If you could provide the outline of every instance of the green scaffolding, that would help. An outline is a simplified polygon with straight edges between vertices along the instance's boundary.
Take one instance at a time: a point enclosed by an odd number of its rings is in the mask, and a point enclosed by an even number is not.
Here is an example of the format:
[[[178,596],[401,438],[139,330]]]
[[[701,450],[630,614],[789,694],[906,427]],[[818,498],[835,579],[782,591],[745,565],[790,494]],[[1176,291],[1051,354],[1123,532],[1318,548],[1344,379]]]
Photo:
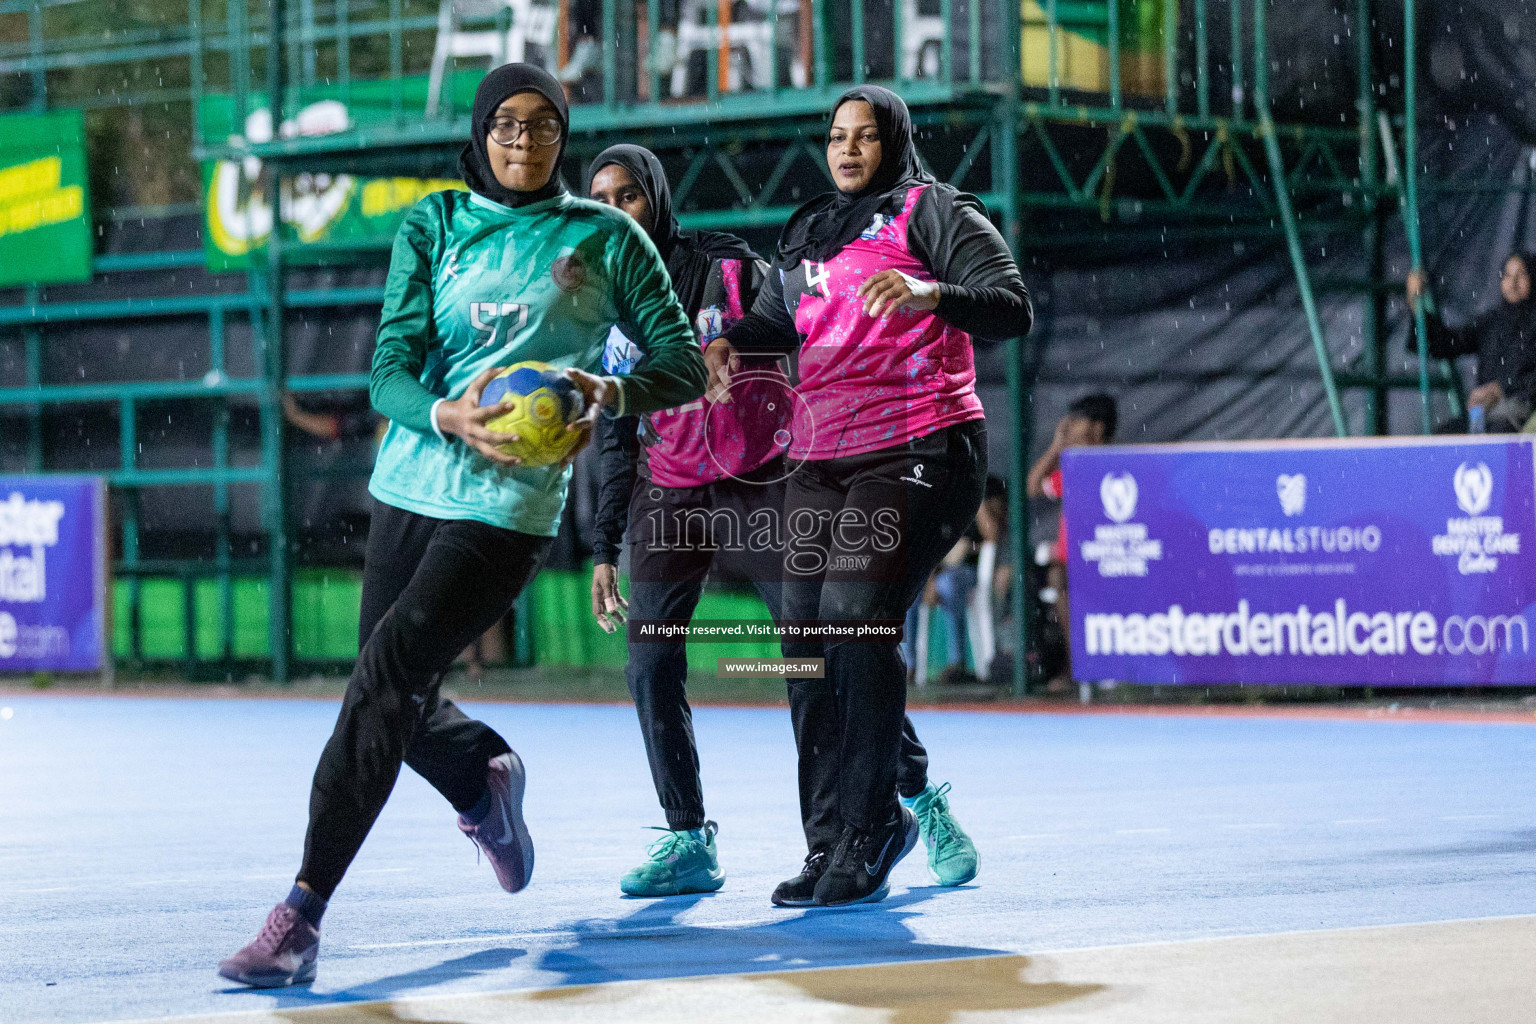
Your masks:
[[[1360,72],[1357,120],[1351,124],[1277,123],[1268,100],[1267,0],[1233,0],[1227,24],[1212,23],[1202,0],[929,0],[891,5],[778,0],[752,30],[767,41],[767,80],[750,89],[733,88],[745,28],[720,23],[729,4],[703,3],[703,89],[680,102],[664,95],[667,69],[650,52],[664,33],[659,7],[604,0],[601,10],[601,95],[573,109],[571,153],[578,158],[621,138],[688,159],[675,191],[687,227],[747,228],[780,224],[796,204],[789,170],[818,156],[810,142],[831,99],[850,83],[878,79],[905,96],[921,129],[949,131],[964,153],[945,176],[989,205],[1015,252],[1146,241],[1134,220],[1152,214],[1174,220],[1183,238],[1285,237],[1336,431],[1346,434],[1341,388],[1367,392],[1366,434],[1383,431],[1390,389],[1417,387],[1427,412],[1432,389],[1455,389],[1447,368],[1432,366],[1422,343],[1422,309],[1416,311],[1421,371],[1415,380],[1385,373],[1381,239],[1388,210],[1399,209],[1420,266],[1414,159],[1401,186],[1379,173],[1378,146],[1392,142],[1378,127],[1375,84]],[[125,496],[119,576],[126,584],[123,612],[141,623],[141,593],[151,580],[179,579],[186,641],[173,659],[194,667],[239,661],[234,610],[260,576],[268,626],[266,668],[280,681],[293,671],[295,650],[281,392],[366,388],[365,376],[289,376],[284,323],[288,309],[375,305],[379,288],[291,290],[289,269],[314,254],[294,253],[275,229],[239,293],[121,302],[49,303],[31,289],[22,305],[0,308],[0,324],[25,331],[27,385],[0,389],[0,403],[29,410],[30,470],[43,472],[38,414],[45,404],[111,402],[120,410],[122,461],[106,478]],[[313,171],[408,175],[450,172],[470,125],[462,97],[482,72],[447,63],[433,110],[421,105],[428,56],[447,16],[437,0],[189,0],[185,22],[100,35],[49,38],[46,11],[61,0],[0,0],[0,15],[26,18],[27,42],[0,45],[0,74],[31,76],[30,107],[191,103],[215,93],[229,97],[236,125],[265,103],[275,125],[317,98],[374,97],[374,114],[335,134],[250,140],[194,136],[199,160],[260,159],[268,168],[266,202],[275,210],[284,178]],[[206,318],[211,372],[205,380],[76,386],[40,384],[41,349],[48,324],[190,315]],[[1364,230],[1371,259],[1368,277],[1352,286],[1364,295],[1369,348],[1366,373],[1343,373],[1332,366],[1305,258],[1305,236],[1337,229],[1342,221]],[[214,486],[220,521],[219,557],[212,563],[150,565],[138,556],[136,496],[141,487]],[[147,470],[136,465],[135,424],[139,405],[169,398],[216,402],[213,466]],[[184,61],[186,83],[97,98],[51,95],[48,76],[65,68]],[[1013,493],[1022,495],[1032,420],[1029,339],[1008,340],[1007,385],[1017,435],[1009,468]],[[263,559],[236,563],[228,552],[228,487],[236,483],[260,484],[269,549]],[[228,464],[228,400],[234,395],[258,400],[262,441],[259,465]],[[260,340],[259,375],[237,380],[224,373],[223,336],[230,317],[247,320]],[[1137,153],[1157,183],[1158,195],[1127,201],[1113,196],[1117,162]],[[201,251],[98,257],[101,272],[201,265]],[[1407,84],[1406,153],[1414,153],[1415,40],[1412,1],[1404,0],[1408,30],[1400,70]],[[1099,223],[1075,232],[1031,231],[1031,213],[1067,209]],[[1214,96],[1210,44],[1219,32],[1230,39],[1230,96]],[[1372,68],[1369,0],[1354,0],[1357,69]],[[1030,549],[1025,502],[1010,502],[1012,548],[1022,559]],[[1030,627],[1023,586],[1013,587],[1017,651],[1029,650]],[[1019,167],[1026,155],[1055,173],[1051,187],[1025,186]],[[767,172],[746,170],[740,153],[749,146],[774,152]],[[701,207],[694,189],[706,177],[730,186]],[[1211,187],[1219,167],[1247,185],[1237,191]],[[128,655],[154,662],[140,636],[130,629]],[[1014,691],[1028,689],[1027,660],[1015,657]],[[1180,33],[1193,38],[1193,65],[1181,68]],[[506,33],[511,15],[505,9],[481,28]],[[1096,61],[1097,79],[1080,71],[1085,51]]]

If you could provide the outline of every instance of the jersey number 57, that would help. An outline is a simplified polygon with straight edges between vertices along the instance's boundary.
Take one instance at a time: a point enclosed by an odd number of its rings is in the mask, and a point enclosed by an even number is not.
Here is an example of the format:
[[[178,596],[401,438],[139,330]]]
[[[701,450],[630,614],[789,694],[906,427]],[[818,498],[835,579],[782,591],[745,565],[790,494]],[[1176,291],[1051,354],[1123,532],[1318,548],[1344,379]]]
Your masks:
[[[485,334],[478,344],[485,347],[509,343],[526,324],[528,317],[528,307],[524,303],[492,302],[470,302],[470,320],[474,329]]]

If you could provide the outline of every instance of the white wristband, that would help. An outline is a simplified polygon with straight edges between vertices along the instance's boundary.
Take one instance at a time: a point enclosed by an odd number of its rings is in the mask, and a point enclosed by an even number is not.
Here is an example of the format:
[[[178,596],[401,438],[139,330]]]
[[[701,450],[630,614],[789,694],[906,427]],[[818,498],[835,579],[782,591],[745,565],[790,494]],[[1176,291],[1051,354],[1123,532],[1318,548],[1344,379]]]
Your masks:
[[[430,410],[430,421],[431,427],[436,436],[441,440],[446,441],[447,439],[440,426],[438,420],[438,409],[446,399],[440,398],[433,403]]]

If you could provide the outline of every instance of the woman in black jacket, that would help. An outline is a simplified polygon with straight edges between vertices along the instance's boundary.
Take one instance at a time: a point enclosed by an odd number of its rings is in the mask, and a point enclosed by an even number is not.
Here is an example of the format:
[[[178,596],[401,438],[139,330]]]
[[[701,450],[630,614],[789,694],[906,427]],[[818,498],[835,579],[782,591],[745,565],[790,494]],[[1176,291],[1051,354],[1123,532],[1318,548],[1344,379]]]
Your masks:
[[[1536,302],[1532,296],[1531,272],[1535,256],[1517,253],[1506,258],[1500,281],[1501,303],[1459,328],[1448,328],[1436,312],[1425,315],[1429,355],[1440,360],[1475,354],[1478,359],[1476,385],[1467,398],[1469,407],[1484,409],[1487,432],[1504,433],[1521,431],[1536,407]],[[1416,271],[1407,279],[1407,296],[1410,306],[1425,289],[1425,275]],[[1440,433],[1459,433],[1468,430],[1468,417],[1464,414],[1440,426]],[[1408,339],[1409,351],[1416,351],[1416,340],[1411,330]]]
[[[705,352],[715,386],[727,385],[741,353],[799,350],[799,376],[785,513],[791,548],[785,560],[784,620],[826,627],[846,623],[893,625],[889,638],[850,637],[838,629],[783,644],[786,657],[825,657],[825,680],[794,680],[821,695],[816,715],[795,715],[802,790],[836,793],[837,817],[808,839],[811,850],[802,873],[780,886],[774,902],[843,905],[881,899],[892,867],[931,826],[929,869],[951,884],[975,874],[975,849],[953,823],[941,790],[926,791],[902,807],[896,780],[905,709],[906,673],[899,650],[901,621],[933,569],[976,516],[986,477],[986,429],[975,380],[971,335],[1005,338],[1026,333],[1032,321],[1028,294],[1013,258],[977,200],[933,180],[920,166],[906,104],[888,89],[862,85],[844,93],[833,109],[826,160],[836,188],[799,208],[784,228],[770,274],[750,313]]]

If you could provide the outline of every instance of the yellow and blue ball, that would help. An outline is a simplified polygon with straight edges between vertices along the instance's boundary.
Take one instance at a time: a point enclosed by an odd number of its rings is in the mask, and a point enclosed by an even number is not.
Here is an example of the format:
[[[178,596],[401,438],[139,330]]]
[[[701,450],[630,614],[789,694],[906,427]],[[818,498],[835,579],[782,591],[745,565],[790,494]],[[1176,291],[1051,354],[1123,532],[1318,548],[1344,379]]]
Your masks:
[[[539,361],[525,361],[510,366],[486,385],[480,400],[481,408],[507,402],[509,411],[487,422],[488,428],[499,433],[518,435],[519,440],[498,446],[500,450],[530,466],[551,465],[565,458],[575,446],[580,433],[567,430],[568,425],[581,417],[585,404],[583,395],[558,368]]]

